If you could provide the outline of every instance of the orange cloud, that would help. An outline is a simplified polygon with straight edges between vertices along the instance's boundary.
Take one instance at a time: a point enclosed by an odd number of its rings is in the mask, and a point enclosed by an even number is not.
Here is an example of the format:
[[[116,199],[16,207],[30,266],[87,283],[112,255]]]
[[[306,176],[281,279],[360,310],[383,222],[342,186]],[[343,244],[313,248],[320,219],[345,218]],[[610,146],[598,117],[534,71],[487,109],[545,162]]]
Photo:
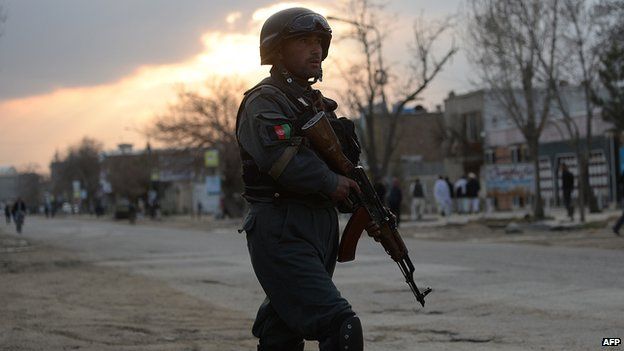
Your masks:
[[[217,76],[237,76],[252,84],[268,73],[268,66],[259,66],[258,37],[263,22],[273,13],[282,9],[295,6],[308,7],[327,16],[329,9],[303,2],[284,2],[257,9],[248,20],[247,32],[241,33],[216,31],[204,33],[200,39],[204,46],[203,51],[181,62],[161,65],[149,65],[137,68],[133,73],[114,82],[95,86],[59,89],[50,93],[0,102],[0,165],[13,164],[17,166],[32,162],[39,163],[44,170],[57,148],[62,151],[69,145],[75,143],[86,135],[104,142],[106,148],[114,148],[117,143],[130,142],[142,148],[145,138],[133,130],[144,127],[154,116],[162,112],[176,97],[176,86],[181,83],[191,88],[200,88],[209,78]],[[242,20],[239,13],[234,12],[224,16],[224,24]],[[338,45],[332,45],[332,56],[339,58],[341,49]],[[323,85],[340,86],[339,79],[334,76],[334,80]]]

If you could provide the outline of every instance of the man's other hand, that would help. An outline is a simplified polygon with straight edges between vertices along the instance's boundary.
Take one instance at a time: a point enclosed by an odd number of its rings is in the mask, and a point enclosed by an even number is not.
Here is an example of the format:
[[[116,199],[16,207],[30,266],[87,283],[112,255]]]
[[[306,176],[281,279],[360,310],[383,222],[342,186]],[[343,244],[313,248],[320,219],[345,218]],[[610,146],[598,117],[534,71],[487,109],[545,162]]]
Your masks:
[[[357,183],[353,180],[347,177],[338,174],[338,183],[335,191],[330,194],[330,198],[335,202],[346,200],[352,188],[358,193],[360,193],[360,189]]]

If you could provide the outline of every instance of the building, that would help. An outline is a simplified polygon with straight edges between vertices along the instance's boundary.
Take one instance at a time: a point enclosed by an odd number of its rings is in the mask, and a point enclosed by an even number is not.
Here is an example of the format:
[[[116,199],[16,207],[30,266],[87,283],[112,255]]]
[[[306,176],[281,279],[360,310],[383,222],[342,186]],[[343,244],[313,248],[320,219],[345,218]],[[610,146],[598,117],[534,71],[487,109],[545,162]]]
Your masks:
[[[219,160],[217,150],[161,149],[152,149],[149,145],[143,150],[134,150],[131,144],[120,144],[118,149],[104,153],[102,159],[101,187],[109,204],[128,201],[134,202],[138,200],[148,207],[157,204],[163,214],[182,214],[195,213],[201,208],[202,213],[218,213],[220,209],[221,185],[221,178],[218,171]]]
[[[523,135],[492,93],[481,93],[483,104],[483,120],[485,172],[485,187],[496,208],[503,210],[529,206],[534,190],[534,166],[528,154],[528,148]],[[561,205],[559,166],[565,162],[578,181],[577,158],[573,141],[568,126],[577,131],[581,137],[586,137],[587,115],[584,96],[580,88],[568,87],[563,90],[563,100],[571,116],[570,120],[566,119],[554,102],[549,117],[541,135],[538,154],[539,160],[540,188],[546,207]],[[595,110],[591,122],[592,140],[591,145],[589,167],[590,184],[601,206],[605,206],[616,199],[617,189],[617,169],[616,140],[608,130],[612,127],[600,118],[599,110]],[[575,188],[572,197],[577,197]],[[583,138],[580,143],[586,143]]]
[[[446,162],[445,166],[446,174],[452,179],[457,179],[472,172],[480,177],[484,160],[483,143],[484,139],[483,118],[486,107],[486,93],[482,90],[478,90],[467,94],[457,95],[452,91],[444,101],[444,114]]]
[[[438,176],[445,173],[445,154],[442,147],[444,130],[443,114],[440,108],[434,112],[430,112],[418,105],[413,108],[406,108],[398,118],[395,139],[395,149],[389,162],[388,171],[389,175],[400,179],[403,193],[404,213],[409,213],[408,209],[411,196],[410,186],[416,178],[419,178],[429,204],[428,212],[434,211],[433,190],[433,185]],[[380,157],[384,151],[384,143],[387,138],[385,134],[389,129],[390,121],[383,117],[376,120],[375,136],[378,143],[383,148],[377,150]],[[390,176],[383,181],[389,189],[391,183]],[[365,153],[362,152],[362,165],[366,167]],[[355,123],[363,123],[362,118]]]
[[[14,167],[0,167],[0,203],[12,202],[18,195],[18,173]]]

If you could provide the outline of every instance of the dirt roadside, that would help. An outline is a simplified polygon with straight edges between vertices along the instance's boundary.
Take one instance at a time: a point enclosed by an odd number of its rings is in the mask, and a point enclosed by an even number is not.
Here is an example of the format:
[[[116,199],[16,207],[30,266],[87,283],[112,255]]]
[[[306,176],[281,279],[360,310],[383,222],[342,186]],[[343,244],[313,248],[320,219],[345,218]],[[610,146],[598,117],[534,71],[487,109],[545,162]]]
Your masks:
[[[235,312],[219,308],[177,291],[161,282],[134,275],[115,269],[96,266],[80,260],[72,253],[26,241],[21,237],[0,233],[0,350],[112,350],[183,350],[232,351],[255,349],[255,341],[249,332],[252,321]]]
[[[581,228],[570,230],[544,230],[536,229],[524,230],[520,233],[507,234],[504,229],[505,225],[500,223],[476,222],[469,222],[468,224],[443,226],[434,229],[424,228],[404,228],[400,229],[402,235],[416,239],[442,241],[458,241],[504,243],[514,243],[547,246],[559,246],[568,247],[624,250],[624,236],[615,236],[607,222],[599,222],[587,224]]]

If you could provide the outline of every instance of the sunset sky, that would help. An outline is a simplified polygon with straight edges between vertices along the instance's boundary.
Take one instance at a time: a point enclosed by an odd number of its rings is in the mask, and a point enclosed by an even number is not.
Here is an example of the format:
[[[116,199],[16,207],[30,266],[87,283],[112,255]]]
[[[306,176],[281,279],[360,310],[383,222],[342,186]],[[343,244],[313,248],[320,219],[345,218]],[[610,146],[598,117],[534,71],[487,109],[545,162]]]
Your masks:
[[[68,146],[87,136],[102,141],[106,149],[114,149],[118,143],[129,142],[142,149],[147,139],[139,132],[170,104],[175,102],[176,88],[181,84],[198,88],[209,79],[221,76],[236,76],[252,85],[268,73],[269,66],[259,66],[258,38],[261,25],[269,15],[283,8],[299,5],[307,7],[326,15],[341,16],[342,1],[324,1],[281,2],[257,0],[249,1],[167,0],[0,0],[7,16],[0,38],[0,167],[11,166],[22,168],[29,164],[38,164],[40,172],[47,173],[49,162],[57,150],[62,154]],[[429,19],[439,19],[458,12],[460,1],[392,0],[388,1],[387,14],[394,19],[386,52],[399,73],[408,58],[406,47],[412,37],[412,21],[422,11]],[[461,51],[424,94],[422,104],[430,108],[441,103],[450,89],[461,92],[473,88],[469,83],[469,66]],[[341,82],[336,69],[332,69],[332,62],[346,56],[351,44],[345,41],[333,41],[328,60],[324,64],[325,82],[314,86],[327,91],[340,88]],[[330,21],[337,38],[345,27]],[[446,36],[438,49],[443,50],[451,40]]]

